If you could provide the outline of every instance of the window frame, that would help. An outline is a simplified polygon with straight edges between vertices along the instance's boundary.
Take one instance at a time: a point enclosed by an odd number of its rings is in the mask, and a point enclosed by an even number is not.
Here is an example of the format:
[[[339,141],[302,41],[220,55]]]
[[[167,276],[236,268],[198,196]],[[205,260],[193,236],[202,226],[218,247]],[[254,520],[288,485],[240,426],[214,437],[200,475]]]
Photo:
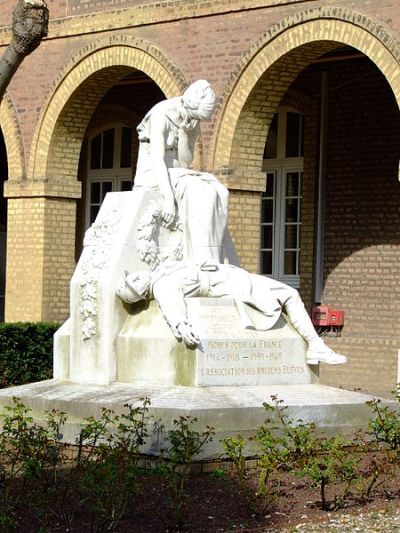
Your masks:
[[[121,158],[122,136],[123,128],[130,128],[133,136],[134,131],[133,127],[121,122],[112,122],[93,131],[88,139],[87,175],[86,182],[85,215],[85,230],[89,227],[93,221],[91,221],[91,207],[95,205],[101,206],[101,202],[105,199],[100,197],[100,203],[91,201],[91,187],[93,183],[103,183],[108,181],[112,182],[111,192],[121,191],[123,182],[128,181],[132,182],[132,153],[131,156],[131,167],[120,167]],[[113,167],[105,169],[91,169],[92,151],[92,142],[98,135],[102,135],[110,129],[114,129],[114,142]],[[101,143],[100,162],[102,161],[102,156],[103,142]]]
[[[304,154],[297,157],[286,157],[287,112],[297,113],[301,116],[300,127],[303,132],[304,120],[304,115],[295,108],[288,106],[282,106],[277,109],[278,118],[276,159],[263,159],[262,171],[268,174],[274,175],[273,206],[273,216],[272,223],[264,222],[263,217],[263,202],[271,197],[263,193],[262,198],[260,230],[260,272],[264,275],[285,283],[295,288],[299,288],[300,284],[301,222],[302,184],[304,161]],[[296,253],[296,264],[297,274],[285,274],[285,241],[286,211],[286,189],[287,177],[288,173],[299,173],[300,182],[298,196],[298,218],[296,222],[297,228],[297,245],[294,249]],[[267,225],[272,225],[272,248],[262,248],[263,242],[262,228]],[[262,252],[272,250],[272,274],[263,273],[263,265]],[[300,147],[302,141],[300,135]]]

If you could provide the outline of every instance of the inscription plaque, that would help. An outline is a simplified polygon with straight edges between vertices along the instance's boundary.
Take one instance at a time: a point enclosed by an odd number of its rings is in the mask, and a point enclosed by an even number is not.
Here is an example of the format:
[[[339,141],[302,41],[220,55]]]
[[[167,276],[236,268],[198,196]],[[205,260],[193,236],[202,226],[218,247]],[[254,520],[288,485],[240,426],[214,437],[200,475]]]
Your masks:
[[[228,386],[235,385],[296,384],[314,382],[316,378],[313,369],[306,364],[306,343],[282,317],[272,329],[265,331],[244,328],[234,301],[230,299],[206,299],[201,298],[191,301],[187,300],[189,316],[200,335],[201,342],[196,351],[197,384],[201,386],[224,385]],[[246,305],[246,312],[252,317],[257,312]]]

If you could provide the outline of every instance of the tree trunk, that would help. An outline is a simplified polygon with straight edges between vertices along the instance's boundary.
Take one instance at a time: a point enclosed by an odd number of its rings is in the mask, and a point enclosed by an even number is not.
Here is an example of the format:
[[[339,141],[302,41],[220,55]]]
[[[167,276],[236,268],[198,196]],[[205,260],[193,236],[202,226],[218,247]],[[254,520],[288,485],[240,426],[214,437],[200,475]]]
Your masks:
[[[25,57],[38,47],[41,41],[48,34],[48,21],[49,15],[47,6],[44,0],[18,0],[16,7],[13,14],[13,21],[12,28],[13,36],[11,42],[5,51],[0,61],[0,102],[14,74]]]

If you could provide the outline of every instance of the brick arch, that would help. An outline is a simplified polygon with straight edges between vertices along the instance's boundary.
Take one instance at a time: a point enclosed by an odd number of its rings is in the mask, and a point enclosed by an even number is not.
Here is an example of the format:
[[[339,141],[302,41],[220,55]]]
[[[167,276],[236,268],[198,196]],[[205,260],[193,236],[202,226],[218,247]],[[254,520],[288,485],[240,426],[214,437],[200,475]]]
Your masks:
[[[247,174],[253,172],[259,172],[261,165],[262,151],[272,115],[289,85],[308,64],[319,56],[336,47],[346,44],[360,51],[373,61],[386,78],[399,105],[400,103],[400,79],[399,72],[400,44],[382,26],[365,16],[347,9],[331,7],[310,9],[289,17],[276,24],[262,36],[243,58],[233,74],[224,95],[217,119],[218,128],[214,133],[211,144],[209,167],[216,169],[227,167],[233,168],[240,179],[241,168],[246,167]],[[243,145],[243,139],[248,139],[251,134],[253,141],[252,145]],[[254,109],[261,103],[263,107],[262,111]]]
[[[86,47],[77,54],[59,77],[47,100],[33,140],[28,175],[32,179],[48,179],[63,188],[69,183],[76,182],[78,163],[84,133],[94,111],[102,97],[116,82],[134,70],[141,70],[157,84],[167,97],[178,95],[187,84],[181,72],[158,49],[142,40],[123,36],[114,36],[93,45]]]
[[[6,146],[8,166],[8,181],[19,180],[26,176],[25,163],[25,159],[24,148],[20,126],[15,108],[12,99],[7,93],[3,99],[0,106],[0,124]]]

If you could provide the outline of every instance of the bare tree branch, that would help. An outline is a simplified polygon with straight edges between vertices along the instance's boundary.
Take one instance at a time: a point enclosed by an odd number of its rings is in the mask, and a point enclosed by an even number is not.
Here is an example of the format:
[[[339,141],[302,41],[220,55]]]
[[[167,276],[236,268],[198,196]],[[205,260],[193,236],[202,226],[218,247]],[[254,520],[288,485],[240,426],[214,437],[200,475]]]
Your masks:
[[[0,102],[14,74],[25,57],[37,48],[42,40],[48,33],[48,25],[49,13],[45,0],[18,0],[16,7],[13,14],[13,22],[12,26],[13,36],[11,42],[5,51],[0,61]]]

